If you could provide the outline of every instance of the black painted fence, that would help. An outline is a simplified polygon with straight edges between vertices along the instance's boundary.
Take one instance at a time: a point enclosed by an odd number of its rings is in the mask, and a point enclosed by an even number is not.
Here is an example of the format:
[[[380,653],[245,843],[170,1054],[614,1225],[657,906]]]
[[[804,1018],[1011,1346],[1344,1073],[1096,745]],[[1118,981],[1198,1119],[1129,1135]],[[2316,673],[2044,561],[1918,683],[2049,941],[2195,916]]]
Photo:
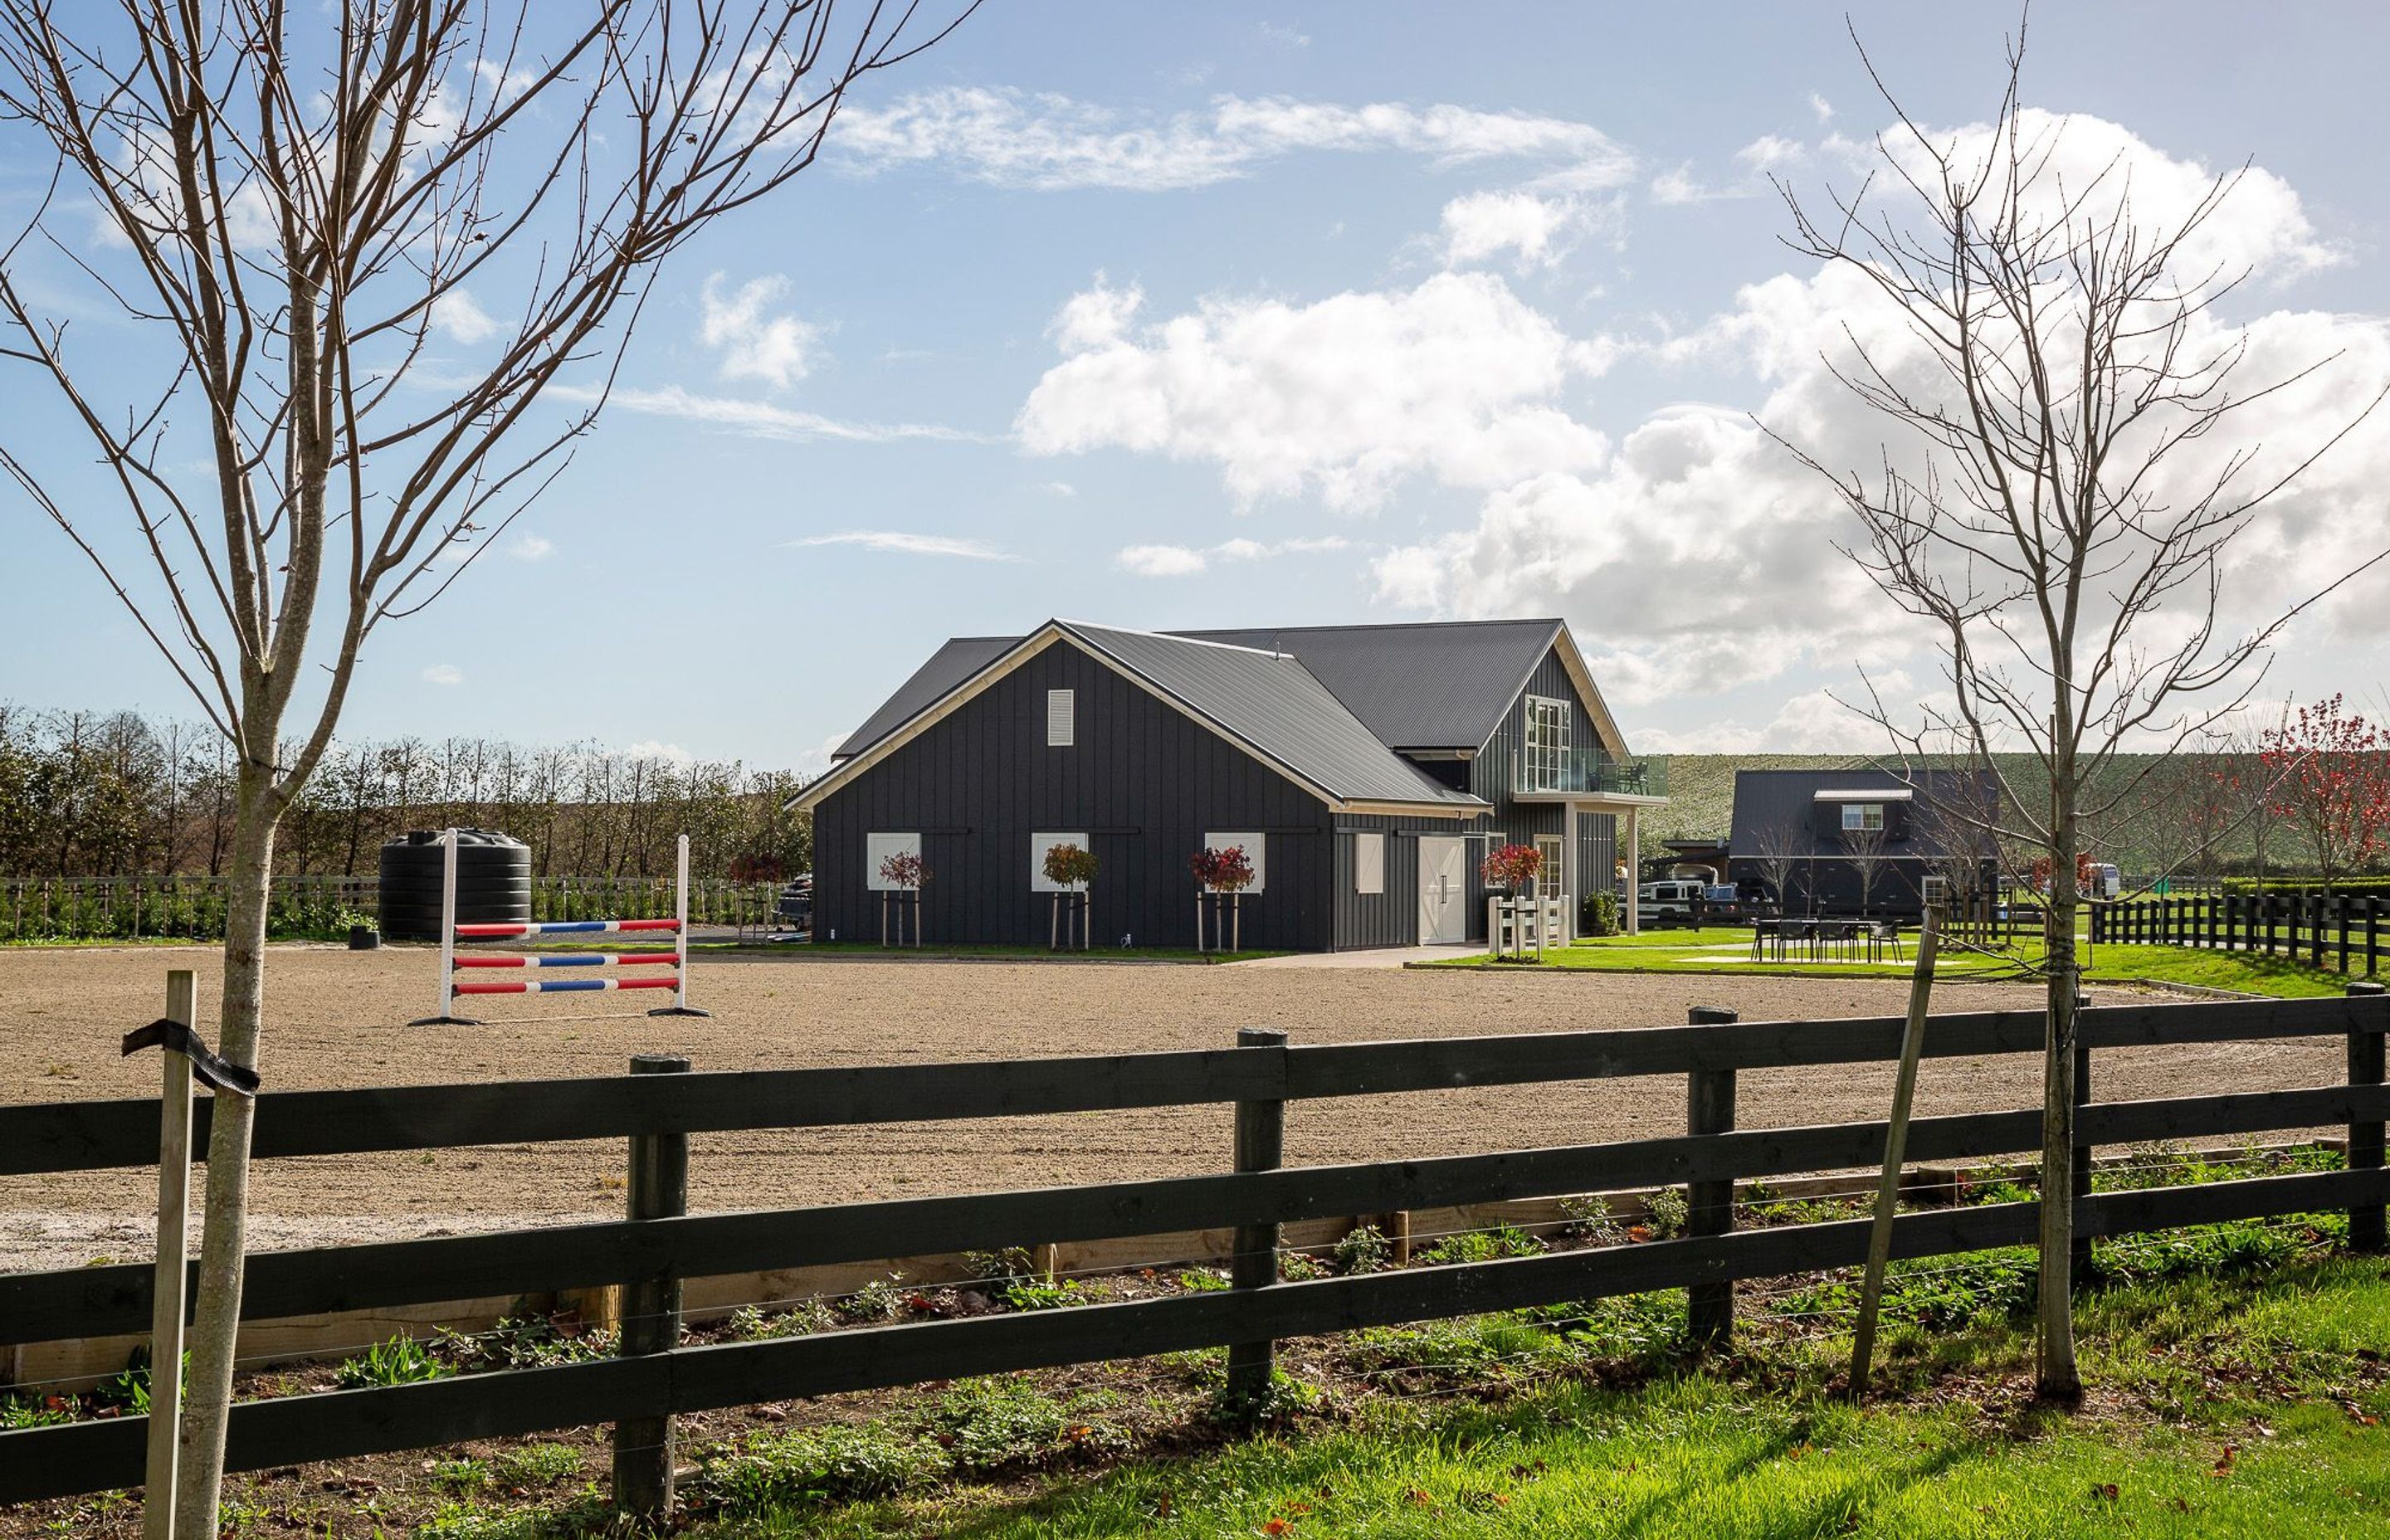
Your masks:
[[[612,1360],[242,1403],[231,1414],[227,1468],[243,1470],[606,1422],[655,1422],[670,1414],[1017,1369],[1118,1359],[1673,1288],[1690,1289],[1695,1334],[1715,1342],[1730,1333],[1733,1280],[1858,1264],[1868,1246],[1865,1220],[1733,1233],[1732,1182],[1880,1162],[1883,1123],[1736,1131],[1733,1108],[1740,1072],[1893,1059],[1900,1019],[1744,1023],[1697,1011],[1703,1025],[1319,1046],[1264,1042],[1211,1051],[890,1067],[634,1075],[606,1079],[267,1094],[259,1099],[254,1150],[262,1158],[613,1136],[652,1151],[699,1132],[979,1118],[1236,1102],[1240,1171],[1214,1175],[751,1213],[662,1217],[252,1255],[243,1315],[262,1318],[623,1283],[667,1290],[678,1278],[1232,1226],[1269,1248],[1285,1222],[1681,1183],[1690,1185],[1691,1234],[1666,1241],[1293,1283],[1248,1268],[1226,1292],[626,1354]],[[2334,1036],[2346,1041],[2346,1081],[2307,1088],[2085,1105],[2084,1146],[2345,1125],[2347,1170],[2097,1195],[2077,1204],[2083,1238],[2330,1208],[2348,1210],[2352,1247],[2383,1250],[2390,1176],[2383,1162],[2390,996],[2359,984],[2345,998],[2092,1008],[2082,1015],[2083,1060],[2103,1049]],[[1268,1127],[1288,1103],[1321,1097],[1680,1073],[1689,1077],[1689,1133],[1681,1136],[1348,1165],[1277,1169]],[[135,1166],[155,1161],[156,1103],[130,1100],[0,1108],[0,1175]],[[149,1268],[117,1265],[0,1276],[0,1341],[49,1341],[146,1329]],[[0,1503],[122,1488],[141,1480],[145,1418],[127,1418],[0,1433]],[[2026,1201],[1911,1213],[1896,1221],[1894,1254],[1911,1258],[2029,1241],[2038,1205]],[[2010,1155],[2039,1147],[2037,1110],[1917,1119],[1907,1149],[1918,1163]],[[2044,1032],[2037,1012],[1937,1016],[1925,1041],[1929,1058],[2040,1052]]]
[[[2346,976],[2379,977],[2384,953],[2385,904],[2381,894],[2266,892],[2150,898],[2093,904],[2089,936],[2093,943],[2163,944],[2230,951],[2295,961]]]

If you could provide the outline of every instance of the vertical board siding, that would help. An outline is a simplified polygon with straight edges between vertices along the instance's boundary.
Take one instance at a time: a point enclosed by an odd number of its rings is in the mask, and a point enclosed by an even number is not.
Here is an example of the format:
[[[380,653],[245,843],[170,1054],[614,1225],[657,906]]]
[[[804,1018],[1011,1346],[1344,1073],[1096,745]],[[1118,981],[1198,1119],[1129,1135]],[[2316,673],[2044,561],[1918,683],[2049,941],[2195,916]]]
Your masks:
[[[1454,834],[1473,827],[1470,822],[1446,819],[1407,819],[1387,816],[1343,815],[1337,818],[1334,904],[1336,945],[1340,950],[1416,945],[1419,924],[1419,834]],[[1364,895],[1356,891],[1356,835],[1358,831],[1384,834],[1384,892]]]
[[[871,941],[880,933],[876,895],[866,892],[865,836],[871,831],[919,829],[930,877],[922,903],[926,943],[1044,945],[1049,936],[1051,899],[1031,892],[1031,833],[1046,829],[1087,830],[1100,868],[1091,891],[1090,933],[1095,945],[1183,946],[1194,944],[1195,887],[1186,864],[1209,828],[1262,829],[1267,841],[1266,890],[1242,901],[1242,939],[1247,948],[1325,950],[1336,944],[1330,900],[1338,860],[1329,810],[1317,799],[1065,640],[1053,645],[818,804],[815,814],[816,936]],[[1074,745],[1047,746],[1046,691],[1075,690]]]
[[[1576,689],[1557,649],[1548,649],[1523,687],[1505,711],[1501,722],[1470,768],[1468,789],[1495,806],[1489,828],[1495,840],[1531,843],[1537,835],[1565,835],[1567,811],[1562,804],[1518,802],[1511,796],[1518,755],[1523,743],[1525,698],[1530,695],[1570,702],[1572,745],[1596,747],[1594,718],[1587,701]],[[1579,817],[1579,879],[1570,886],[1572,902],[1581,902],[1588,875],[1606,885],[1612,881],[1615,854],[1614,817]],[[1469,937],[1473,941],[1485,940],[1485,893],[1476,867],[1484,852],[1482,843],[1472,843],[1469,875]],[[1598,867],[1585,865],[1587,853],[1604,851]]]

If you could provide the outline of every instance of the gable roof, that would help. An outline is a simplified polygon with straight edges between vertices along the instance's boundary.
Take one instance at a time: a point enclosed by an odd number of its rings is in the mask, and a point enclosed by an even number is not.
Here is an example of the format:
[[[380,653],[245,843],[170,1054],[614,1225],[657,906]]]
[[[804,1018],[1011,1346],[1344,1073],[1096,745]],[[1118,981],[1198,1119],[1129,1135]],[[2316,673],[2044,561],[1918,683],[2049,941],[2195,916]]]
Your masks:
[[[1297,657],[1240,645],[1184,636],[1060,622],[1072,634],[1340,800],[1483,805],[1481,800],[1441,784],[1388,749],[1379,737]]]
[[[1121,635],[1163,635],[1291,655],[1386,747],[1409,751],[1473,751],[1486,744],[1548,651],[1557,646],[1607,748],[1623,758],[1626,749],[1562,622],[1556,619],[1268,628],[1236,628]],[[863,752],[1020,643],[1020,637],[967,637],[949,640],[841,744],[833,762]]]
[[[1947,767],[1914,767],[1905,775],[1888,769],[1868,767],[1835,769],[1739,769],[1735,774],[1730,848],[1735,858],[1752,857],[1772,831],[1782,830],[1805,853],[1815,848],[1815,841],[1839,830],[1821,828],[1814,816],[1819,803],[1871,800],[1911,802],[1917,806],[1919,821],[1909,832],[1920,843],[1909,853],[1929,846],[1944,850],[1962,836],[1961,827],[1937,811],[1938,805],[1960,806],[1972,795],[1988,808],[1998,800],[1996,784],[1988,772]],[[1987,854],[1990,838],[1983,836]]]
[[[1421,750],[1473,750],[1484,746],[1563,628],[1557,619],[1216,630],[1182,633],[1196,638],[1292,654],[1388,747]]]
[[[1292,656],[1209,640],[1054,620],[1018,641],[999,644],[975,669],[969,664],[991,641],[979,637],[946,644],[844,747],[837,765],[793,799],[798,806],[811,806],[1050,645],[1074,645],[1272,767],[1339,807],[1389,805],[1465,815],[1488,807],[1482,800],[1438,782],[1390,750],[1306,668]]]

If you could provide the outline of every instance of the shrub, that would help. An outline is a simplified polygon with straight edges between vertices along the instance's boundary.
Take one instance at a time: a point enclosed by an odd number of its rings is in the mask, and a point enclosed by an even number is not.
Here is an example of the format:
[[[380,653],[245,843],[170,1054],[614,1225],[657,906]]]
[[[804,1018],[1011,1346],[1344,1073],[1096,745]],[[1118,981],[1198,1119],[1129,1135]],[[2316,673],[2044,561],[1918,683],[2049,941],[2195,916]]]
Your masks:
[[[830,1308],[839,1320],[852,1324],[880,1322],[895,1319],[904,1310],[905,1295],[899,1287],[902,1281],[902,1274],[892,1274],[888,1277],[872,1279],[855,1291],[833,1301]]]
[[[1607,889],[1600,889],[1585,894],[1580,905],[1577,930],[1580,936],[1608,936],[1619,933],[1620,927],[1618,897],[1615,892]]]
[[[973,1278],[983,1281],[999,1283],[1032,1277],[1034,1271],[1031,1250],[1023,1247],[1009,1247],[995,1251],[967,1251],[964,1255],[965,1264]]]
[[[1387,1237],[1374,1226],[1363,1225],[1355,1227],[1336,1243],[1333,1254],[1338,1271],[1347,1275],[1363,1275],[1383,1270],[1391,1261],[1392,1248]]]
[[[1690,1200],[1682,1188],[1665,1187],[1652,1192],[1645,1201],[1646,1224],[1651,1238],[1657,1239],[1673,1238],[1684,1233],[1690,1218]]]
[[[1599,1195],[1563,1197],[1559,1202],[1567,1220],[1564,1233],[1600,1244],[1613,1244],[1625,1238],[1625,1229],[1615,1222],[1610,1204]]]

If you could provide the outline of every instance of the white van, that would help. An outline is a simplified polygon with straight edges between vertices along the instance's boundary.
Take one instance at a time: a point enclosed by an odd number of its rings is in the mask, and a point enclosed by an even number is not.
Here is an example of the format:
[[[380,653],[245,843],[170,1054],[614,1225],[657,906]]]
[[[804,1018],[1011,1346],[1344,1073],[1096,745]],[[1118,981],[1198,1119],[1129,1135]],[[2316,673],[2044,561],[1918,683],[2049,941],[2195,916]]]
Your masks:
[[[1665,879],[1640,884],[1638,891],[1639,917],[1647,923],[1691,926],[1694,922],[1696,902],[1705,892],[1704,883],[1689,879]]]

